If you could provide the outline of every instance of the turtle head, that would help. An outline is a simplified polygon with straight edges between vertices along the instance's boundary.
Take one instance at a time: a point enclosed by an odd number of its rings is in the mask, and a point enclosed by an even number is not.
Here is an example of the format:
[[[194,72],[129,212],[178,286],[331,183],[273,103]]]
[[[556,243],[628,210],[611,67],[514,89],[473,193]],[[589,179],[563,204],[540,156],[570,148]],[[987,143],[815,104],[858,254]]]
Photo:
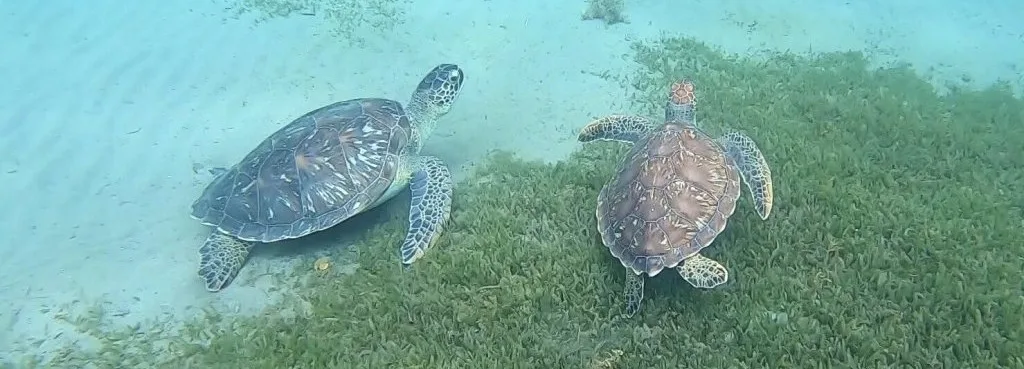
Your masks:
[[[421,81],[414,92],[410,101],[405,109],[408,115],[413,128],[411,145],[417,150],[422,147],[424,141],[434,129],[439,118],[448,113],[460,93],[464,79],[464,74],[461,68],[454,64],[440,64],[431,70]]]
[[[464,79],[464,71],[455,64],[440,64],[431,70],[422,80],[417,87],[408,108],[414,117],[425,120],[436,119],[445,114],[449,111],[460,93]]]
[[[696,100],[694,90],[694,84],[689,80],[685,79],[676,82],[671,85],[665,110],[667,122],[676,122],[696,126],[695,117],[695,112]]]

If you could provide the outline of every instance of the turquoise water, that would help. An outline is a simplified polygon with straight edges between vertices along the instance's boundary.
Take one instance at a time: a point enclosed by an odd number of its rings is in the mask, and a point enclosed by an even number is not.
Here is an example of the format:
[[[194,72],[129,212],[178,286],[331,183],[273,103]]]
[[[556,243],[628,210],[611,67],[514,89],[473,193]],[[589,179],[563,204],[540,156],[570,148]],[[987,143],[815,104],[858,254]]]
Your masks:
[[[811,5],[796,1],[776,0],[755,5],[706,2],[626,1],[623,24],[581,19],[589,7],[585,1],[524,4],[493,1],[449,3],[420,1],[364,3],[356,14],[348,1],[88,2],[0,1],[0,72],[3,76],[0,146],[3,150],[0,227],[0,347],[13,355],[45,355],[79,338],[75,327],[61,319],[102,304],[112,325],[123,326],[151,319],[185,320],[208,308],[228,313],[255,313],[280,296],[282,285],[270,275],[348,247],[356,235],[327,247],[294,241],[303,252],[257,251],[235,283],[219,293],[208,293],[196,273],[199,249],[210,230],[189,217],[189,206],[213,179],[207,169],[233,165],[270,134],[307,111],[338,101],[361,97],[386,97],[405,103],[423,74],[439,63],[458,63],[466,76],[458,103],[434,131],[424,150],[446,162],[456,180],[462,180],[492,149],[509,150],[524,158],[555,162],[578,148],[575,136],[581,126],[596,116],[632,110],[630,73],[637,71],[630,44],[664,35],[692,37],[728,52],[751,53],[768,49],[799,52],[862,51],[876,64],[908,63],[942,90],[949,80],[980,89],[1005,79],[1017,93],[1024,82],[1019,63],[1024,57],[1023,7],[1008,1],[981,3],[908,1],[900,3],[826,1]]]

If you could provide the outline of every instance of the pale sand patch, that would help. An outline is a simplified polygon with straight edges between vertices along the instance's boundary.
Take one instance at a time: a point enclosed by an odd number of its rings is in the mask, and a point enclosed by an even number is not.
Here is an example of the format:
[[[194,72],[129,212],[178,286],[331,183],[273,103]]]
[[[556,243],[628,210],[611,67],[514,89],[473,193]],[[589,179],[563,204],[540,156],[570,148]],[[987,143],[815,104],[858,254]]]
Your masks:
[[[460,177],[491,149],[510,149],[527,158],[560,159],[575,148],[575,131],[594,116],[628,111],[624,88],[594,75],[628,71],[629,39],[656,36],[661,30],[691,36],[736,52],[760,47],[821,51],[867,48],[881,57],[900,58],[948,79],[966,73],[982,84],[1001,77],[1021,80],[1014,63],[1021,59],[1020,26],[1009,21],[1013,10],[913,2],[919,5],[847,5],[843,2],[820,2],[812,8],[797,8],[795,0],[761,2],[697,1],[676,2],[647,0],[628,2],[629,23],[607,27],[599,21],[580,21],[584,2],[541,2],[519,9],[510,2],[485,1],[438,5],[424,1],[415,2],[394,34],[373,38],[365,49],[352,48],[330,36],[316,18],[300,16],[253,26],[250,21],[229,19],[218,3],[91,1],[87,3],[66,0],[41,3],[0,1],[0,36],[5,51],[0,57],[1,113],[0,203],[6,204],[0,220],[4,244],[0,246],[0,348],[26,337],[53,337],[65,328],[39,309],[73,301],[106,300],[124,323],[170,314],[182,319],[211,304],[227,311],[253,312],[270,299],[271,281],[259,274],[288,269],[295,258],[258,252],[235,284],[219,294],[208,294],[195,274],[197,250],[208,231],[187,216],[188,207],[210,178],[193,173],[193,164],[220,165],[233,163],[267,135],[299,115],[324,104],[353,97],[380,96],[405,101],[420,77],[436,63],[456,62],[467,71],[467,85],[454,111],[442,123],[425,150],[449,162]],[[313,245],[303,250],[332,253],[340,247]],[[53,349],[55,341],[33,350]]]

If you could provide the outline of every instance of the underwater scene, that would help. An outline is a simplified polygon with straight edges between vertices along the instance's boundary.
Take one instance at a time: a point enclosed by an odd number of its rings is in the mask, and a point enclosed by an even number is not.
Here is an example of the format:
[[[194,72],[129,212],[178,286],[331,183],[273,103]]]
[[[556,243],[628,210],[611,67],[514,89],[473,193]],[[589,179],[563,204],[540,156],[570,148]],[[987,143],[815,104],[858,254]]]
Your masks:
[[[1008,0],[968,3],[947,0],[845,1],[576,0],[547,2],[399,0],[8,1],[0,1],[1,148],[0,277],[0,368],[1024,368],[1024,22],[1024,3]]]

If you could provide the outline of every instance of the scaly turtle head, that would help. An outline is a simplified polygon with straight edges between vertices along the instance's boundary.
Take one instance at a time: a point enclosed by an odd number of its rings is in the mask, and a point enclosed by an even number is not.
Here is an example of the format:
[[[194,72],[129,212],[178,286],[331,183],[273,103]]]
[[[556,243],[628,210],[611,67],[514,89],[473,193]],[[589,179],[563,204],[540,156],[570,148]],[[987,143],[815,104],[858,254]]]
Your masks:
[[[430,71],[421,81],[414,92],[410,101],[406,107],[410,120],[414,128],[413,143],[416,147],[421,146],[424,138],[432,132],[439,118],[450,111],[463,86],[464,74],[463,70],[454,64],[441,64]]]
[[[696,100],[694,91],[695,89],[693,83],[689,80],[684,79],[676,82],[671,85],[668,101],[665,108],[666,118],[666,123],[676,123],[688,126],[696,126],[695,117],[695,112]]]

